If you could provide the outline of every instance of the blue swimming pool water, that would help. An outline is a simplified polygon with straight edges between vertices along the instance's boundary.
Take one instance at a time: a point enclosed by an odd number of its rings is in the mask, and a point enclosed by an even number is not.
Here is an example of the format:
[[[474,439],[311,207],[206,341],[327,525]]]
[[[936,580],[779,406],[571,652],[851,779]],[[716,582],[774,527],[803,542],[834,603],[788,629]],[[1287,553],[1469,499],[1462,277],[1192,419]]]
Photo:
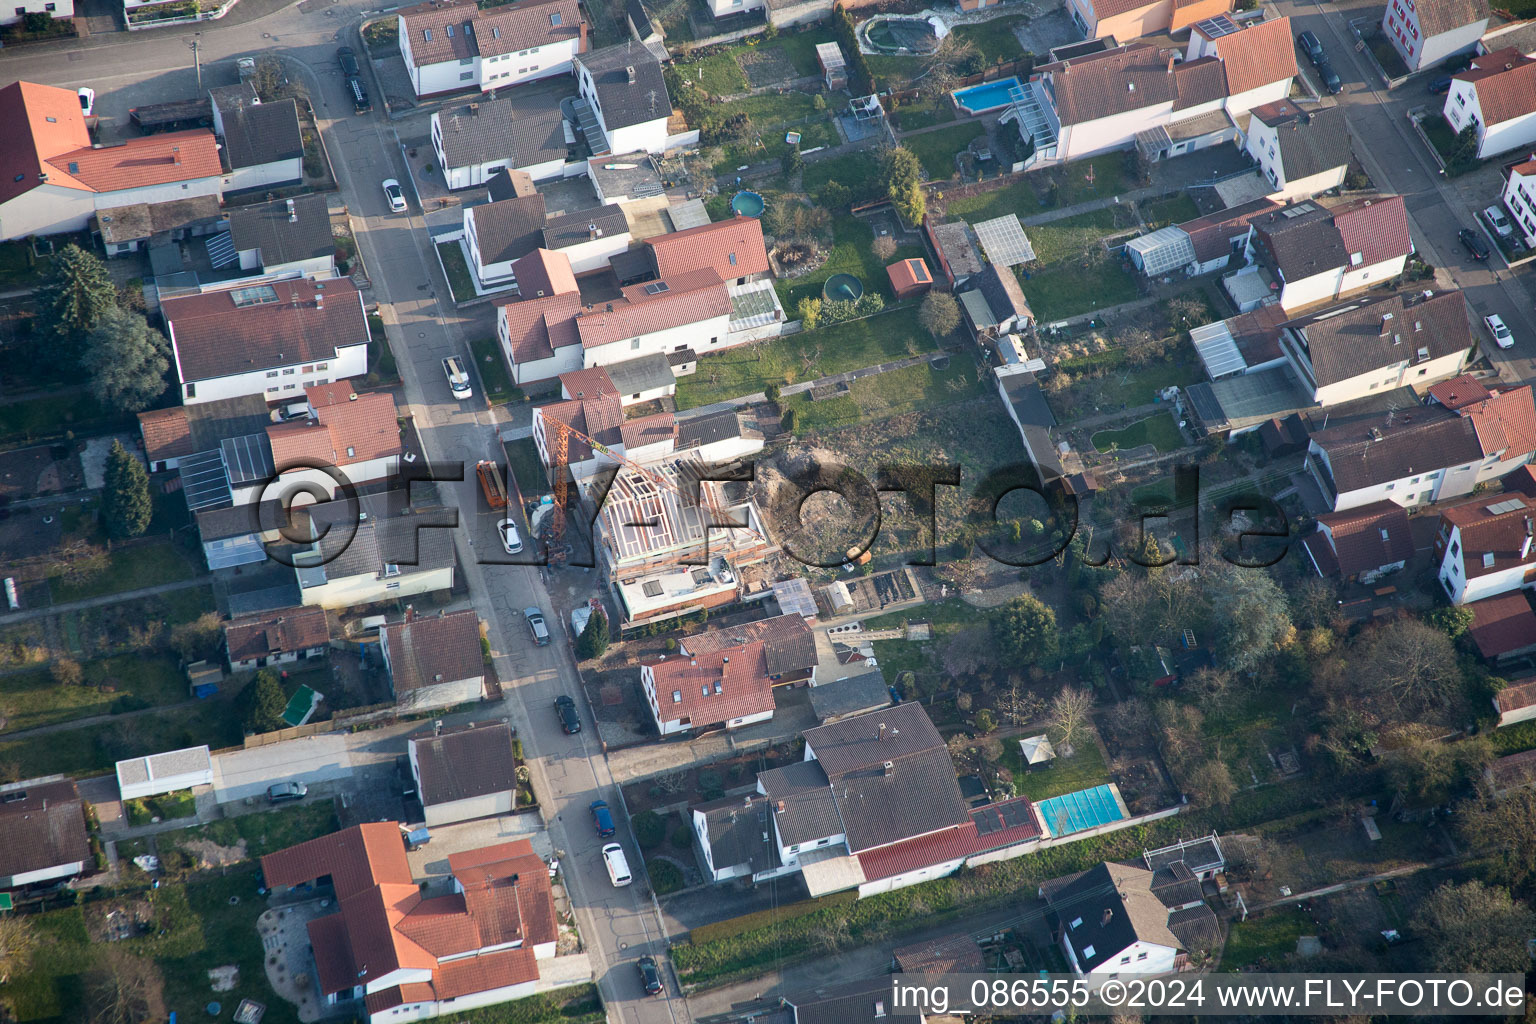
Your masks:
[[[1011,90],[1019,86],[1019,81],[1015,76],[957,90],[952,93],[955,100],[962,108],[973,114],[978,114],[997,109],[1008,104]]]
[[[1041,819],[1054,835],[1062,835],[1121,820],[1126,816],[1111,786],[1102,785],[1041,801],[1036,805]]]

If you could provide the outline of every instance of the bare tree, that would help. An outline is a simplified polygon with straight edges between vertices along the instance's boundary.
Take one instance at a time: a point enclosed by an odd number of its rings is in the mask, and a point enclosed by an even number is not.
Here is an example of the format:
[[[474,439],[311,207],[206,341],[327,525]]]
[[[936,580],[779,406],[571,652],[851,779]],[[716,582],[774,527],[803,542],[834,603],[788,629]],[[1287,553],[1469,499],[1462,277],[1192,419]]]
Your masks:
[[[881,235],[872,240],[872,252],[879,261],[886,262],[893,258],[897,250],[897,245],[894,239],[888,235]]]
[[[1191,801],[1198,807],[1225,807],[1229,805],[1238,788],[1227,765],[1217,756],[1207,761],[1195,770],[1189,779]]]
[[[652,778],[655,784],[666,793],[674,794],[684,791],[687,779],[686,773],[682,771],[668,771]]]
[[[1391,704],[1398,714],[1413,714],[1452,704],[1461,682],[1455,650],[1445,633],[1417,619],[1401,619],[1381,627],[1367,640],[1358,660],[1359,682],[1366,691]]]
[[[18,977],[22,976],[31,962],[37,948],[37,942],[28,919],[9,914],[0,916],[0,984],[8,982],[13,976]]]
[[[1193,695],[1203,711],[1210,712],[1225,704],[1232,690],[1233,680],[1231,673],[1208,665],[1198,670],[1189,677],[1187,688]]]
[[[1021,686],[1021,680],[1016,676],[1010,676],[1008,687],[998,692],[995,703],[998,713],[1005,717],[1013,727],[1038,717],[1044,708],[1044,700],[1037,695]]]
[[[1094,700],[1092,692],[1082,687],[1065,686],[1052,697],[1049,706],[1049,721],[1051,730],[1059,744],[1071,744],[1081,738],[1089,723]]]
[[[166,1017],[163,993],[164,983],[158,967],[150,960],[134,956],[121,948],[109,948],[98,955],[96,965],[86,976],[85,991],[91,1024],[137,1024]]]
[[[1122,738],[1147,733],[1156,727],[1156,720],[1153,715],[1151,707],[1145,699],[1137,697],[1131,697],[1116,704],[1107,714],[1108,722],[1116,734]]]
[[[947,744],[952,761],[960,774],[975,774],[981,771],[985,764],[985,759],[981,748],[971,736],[961,733],[951,738]]]

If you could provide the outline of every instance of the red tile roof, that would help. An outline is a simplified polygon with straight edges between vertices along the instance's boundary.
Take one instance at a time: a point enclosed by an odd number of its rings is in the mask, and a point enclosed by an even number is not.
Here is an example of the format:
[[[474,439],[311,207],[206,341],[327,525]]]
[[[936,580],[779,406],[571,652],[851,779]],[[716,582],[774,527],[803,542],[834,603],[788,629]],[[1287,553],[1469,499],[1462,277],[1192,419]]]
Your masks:
[[[301,458],[319,459],[339,467],[400,454],[403,448],[394,399],[388,392],[355,393],[344,380],[330,385],[305,388],[317,419],[291,421],[266,428],[273,448],[274,463],[279,470]]]
[[[970,813],[970,820],[960,826],[880,847],[857,854],[866,881],[873,881],[989,851],[1001,849],[1041,837],[1044,833],[1037,811],[1027,798],[1020,797],[980,808]],[[1021,807],[1024,812],[1020,824],[1006,825],[1004,814],[1014,816],[1008,808]]]
[[[290,607],[237,618],[225,624],[224,631],[229,658],[233,662],[327,646],[330,637],[325,610],[317,607]]]
[[[452,682],[484,676],[485,670],[480,641],[479,616],[473,609],[468,609],[444,614],[416,616],[407,621],[386,626],[383,632],[393,687],[397,695],[442,682]]]
[[[1513,389],[1491,392],[1489,398],[1460,409],[1461,414],[1472,421],[1485,454],[1499,453],[1502,462],[1536,450],[1536,395],[1528,384]]]
[[[463,26],[474,22],[479,12],[475,0],[434,0],[402,9],[397,12],[416,66],[475,57],[478,53],[473,32],[463,32]],[[452,34],[447,30],[453,25]]]
[[[558,375],[564,397],[568,400],[584,398],[594,398],[616,395],[618,392],[607,371],[601,367],[591,367]]]
[[[1405,562],[1412,557],[1414,549],[1406,508],[1389,501],[1381,501],[1345,511],[1327,513],[1318,517],[1319,524],[1327,527],[1338,568],[1346,576],[1373,571],[1398,562]]]
[[[1418,22],[1421,33],[1427,38],[1460,28],[1490,18],[1490,0],[1417,0],[1416,4],[1410,5]]]
[[[268,887],[297,885],[331,875],[338,900],[364,892],[378,883],[413,884],[400,833],[396,823],[364,823],[261,857],[261,871]]]
[[[893,289],[899,294],[909,289],[933,285],[933,278],[924,260],[919,258],[913,258],[888,265],[887,270]]]
[[[579,294],[569,293],[507,303],[498,307],[498,316],[504,324],[512,363],[519,364],[552,357],[555,349],[581,343],[574,328],[574,318],[583,306]]]
[[[1495,695],[1494,702],[1500,712],[1505,713],[1536,705],[1536,676],[1515,681]]]
[[[601,308],[580,313],[575,321],[575,328],[584,348],[590,348],[671,328],[686,326],[729,314],[732,306],[721,276],[713,268],[705,267],[682,273],[664,281],[635,285],[623,289],[623,297]],[[665,285],[663,290],[655,290],[658,284]]]
[[[576,294],[578,287],[569,258],[565,253],[538,248],[511,263],[511,270],[517,282],[520,296],[530,299],[556,295]]]
[[[767,272],[769,267],[760,220],[750,217],[738,216],[733,218],[647,239],[645,243],[651,250],[658,278],[666,280],[706,267],[713,268],[723,281]]]
[[[692,658],[677,656],[662,659],[648,664],[655,685],[656,697],[663,720],[688,720],[695,729],[774,709],[772,685],[767,672],[763,642],[757,641],[744,645],[724,648]]]
[[[324,362],[336,357],[339,348],[368,344],[370,335],[359,291],[348,278],[317,282],[306,280],[269,282],[275,300],[237,306],[234,290],[221,290],[163,300],[161,308],[173,338],[178,371],[183,383],[303,363]]]
[[[625,448],[629,450],[669,440],[675,441],[678,433],[676,417],[671,412],[663,412],[627,420],[621,426],[621,435]]]
[[[1175,80],[1156,48],[1145,42],[1121,47],[1077,59],[1050,64],[1036,69],[1036,74],[1049,74],[1056,109],[1063,125],[1078,124],[1176,100]]]
[[[1391,195],[1352,202],[1330,210],[1347,252],[1362,254],[1363,265],[1368,265],[1405,256],[1413,252],[1405,203],[1400,195]]]
[[[1485,125],[1492,126],[1524,116],[1536,108],[1536,61],[1524,55],[1516,48],[1509,48],[1474,58],[1472,69],[1454,77],[1473,85]]]
[[[40,174],[47,172],[51,184],[77,188],[85,187],[65,173],[44,163],[53,156],[91,146],[91,141],[76,91],[27,82],[16,82],[0,90],[0,123],[7,127],[0,139],[0,204],[40,185]]]
[[[1492,393],[1471,374],[1463,374],[1430,386],[1427,393],[1442,405],[1453,411],[1485,401]]]
[[[1263,215],[1279,209],[1279,205],[1268,199],[1259,199],[1178,225],[1190,238],[1195,250],[1196,258],[1202,262],[1212,260],[1231,251],[1231,238],[1244,232],[1250,223]]]
[[[1443,510],[1442,520],[1459,530],[1464,575],[1468,580],[1526,565],[1536,564],[1536,544],[1522,557],[1527,534],[1527,521],[1536,520],[1536,498],[1504,493],[1493,495],[1481,495],[1475,500],[1461,503]],[[1520,507],[1507,512],[1495,513],[1489,509],[1506,501],[1518,502]],[[1487,553],[1494,556],[1492,565],[1484,564]]]
[[[606,395],[559,402],[540,407],[536,412],[546,420],[562,423],[601,444],[611,447],[623,443],[621,428],[623,416],[620,398],[611,392]],[[571,434],[568,441],[568,462],[581,463],[592,456],[594,450],[583,437]]]
[[[98,148],[89,146],[47,157],[49,182],[96,192],[108,192],[219,176],[222,172],[216,138],[208,128],[132,138],[122,143]]]
[[[353,988],[357,983],[358,969],[351,952],[344,915],[337,913],[309,921],[307,928],[316,963],[321,992],[328,994]]]
[[[1294,77],[1298,72],[1289,16],[1249,25],[1239,32],[1221,37],[1215,41],[1216,51],[1225,66],[1229,95],[1235,96],[1251,90]]]
[[[1524,590],[1518,590],[1469,604],[1474,616],[1469,632],[1483,657],[1492,659],[1536,645],[1536,613],[1532,609]]]
[[[195,453],[194,446],[184,406],[177,406],[164,409],[138,413],[145,449],[146,459],[151,462],[181,457]]]
[[[481,57],[496,56],[579,38],[578,53],[585,50],[585,27],[577,0],[524,0],[515,4],[494,7],[481,11],[476,18],[475,36]]]

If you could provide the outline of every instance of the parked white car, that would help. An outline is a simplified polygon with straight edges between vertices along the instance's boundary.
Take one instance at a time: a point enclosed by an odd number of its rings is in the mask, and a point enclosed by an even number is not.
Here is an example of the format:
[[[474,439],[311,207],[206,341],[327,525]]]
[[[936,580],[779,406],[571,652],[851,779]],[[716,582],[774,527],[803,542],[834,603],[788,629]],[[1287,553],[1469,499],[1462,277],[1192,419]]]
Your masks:
[[[390,178],[383,181],[382,186],[392,212],[405,212],[408,207],[402,189],[398,180]]]
[[[1493,205],[1483,210],[1483,215],[1500,238],[1510,238],[1514,232],[1513,225],[1504,210],[1498,205]]]
[[[1512,334],[1499,315],[1489,315],[1482,320],[1484,324],[1498,346],[1502,349],[1510,349],[1514,343]]]
[[[95,92],[92,88],[86,87],[79,87],[78,94],[83,116],[88,117],[93,116],[95,96]]]

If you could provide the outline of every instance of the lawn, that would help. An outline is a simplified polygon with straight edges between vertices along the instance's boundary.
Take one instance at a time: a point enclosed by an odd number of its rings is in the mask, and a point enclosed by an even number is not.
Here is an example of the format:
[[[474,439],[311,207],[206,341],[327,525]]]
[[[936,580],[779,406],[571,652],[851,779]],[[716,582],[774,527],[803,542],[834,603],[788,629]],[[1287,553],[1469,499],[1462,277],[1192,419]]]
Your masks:
[[[871,54],[866,56],[866,61],[878,89],[883,92],[904,90],[909,87],[913,78],[922,73],[923,67],[921,59],[913,56],[899,56],[883,54]]]
[[[33,285],[38,281],[39,273],[30,250],[30,244],[24,240],[14,240],[0,243],[0,286],[9,289]]]
[[[749,88],[748,80],[738,64],[733,51],[728,51],[711,55],[696,63],[682,66],[677,69],[679,79],[694,82],[694,87],[702,89],[711,96],[731,96],[747,92]]]
[[[216,749],[237,744],[242,740],[242,725],[225,700],[215,698],[186,708],[146,713],[115,721],[71,730],[66,735],[46,734],[7,741],[0,735],[0,763],[13,764],[22,778],[58,773],[80,776],[95,772],[111,771],[117,760],[205,743]]]
[[[1135,278],[1118,262],[1111,259],[1092,269],[1069,263],[1062,263],[1034,273],[1022,285],[1026,297],[1039,322],[1049,323],[1134,300],[1140,295]]]
[[[1139,210],[1148,227],[1153,230],[1172,224],[1183,223],[1200,217],[1199,208],[1189,195],[1181,192],[1175,195],[1155,200],[1150,200],[1139,204]]]
[[[116,704],[119,708],[144,707],[176,703],[187,699],[187,685],[172,658],[124,655],[87,663],[83,667],[83,682],[79,685],[60,685],[54,682],[50,670],[43,668],[0,676],[0,712],[5,718],[4,731],[15,732],[110,712]]]
[[[1053,761],[1025,769],[1018,737],[1002,740],[1003,755],[1000,761],[1013,775],[1018,792],[1036,802],[1111,782],[1109,771],[1095,738],[1086,734],[1074,743],[1074,752],[1071,757],[1057,756]]]
[[[498,342],[493,338],[484,338],[470,342],[470,348],[487,400],[492,404],[502,404],[511,401],[520,396],[520,392],[512,384]]]
[[[779,33],[772,41],[759,44],[757,48],[765,53],[777,51],[793,65],[796,73],[801,76],[820,75],[820,68],[816,55],[816,45],[825,42],[836,41],[837,37],[826,22],[817,22],[800,31]]]
[[[194,817],[196,813],[195,799],[190,789],[125,801],[125,809],[130,826],[136,827],[150,824],[158,820],[166,821],[174,819]]]
[[[37,440],[61,436],[68,430],[82,436],[106,432],[131,425],[133,418],[111,413],[84,392],[73,392],[0,404],[0,443]]]
[[[399,379],[398,369],[388,341],[382,315],[376,312],[368,315],[370,338],[368,349],[368,367],[369,377],[384,381],[395,381]]]
[[[1013,31],[1015,26],[1030,21],[1027,15],[1014,15],[993,19],[981,23],[955,26],[952,33],[960,39],[973,44],[989,66],[1023,57],[1023,49]]]
[[[760,392],[769,384],[809,380],[933,350],[933,339],[917,325],[915,308],[905,307],[865,319],[787,336],[756,346],[747,346],[701,358],[696,373],[678,380],[677,408],[686,409]]]
[[[1295,952],[1299,936],[1316,933],[1317,925],[1301,910],[1287,907],[1270,911],[1232,925],[1222,957],[1223,969],[1232,973],[1266,959],[1274,966],[1285,956]]]
[[[830,181],[835,181],[851,190],[855,200],[879,193],[879,163],[869,151],[857,151],[823,159],[807,159],[801,176],[802,192],[814,196]]]
[[[1090,389],[1093,397],[1084,405],[1103,410],[1147,404],[1157,400],[1159,393],[1170,386],[1186,387],[1206,379],[1201,366],[1189,345],[1181,344],[1168,356],[1138,367],[1125,364],[1114,368],[1104,377],[1079,381],[1074,387]],[[1061,366],[1069,373],[1076,373],[1069,361]]]
[[[1424,118],[1419,123],[1430,142],[1437,151],[1445,165],[1447,175],[1453,177],[1462,175],[1481,166],[1481,161],[1474,159],[1465,163],[1454,162],[1457,145],[1457,134],[1443,116],[1436,114]]]
[[[892,113],[900,130],[907,131],[952,121],[958,116],[953,101],[948,94],[937,96],[924,96],[901,104],[893,109]]]
[[[184,829],[164,833],[156,839],[161,849],[182,847],[187,841],[206,840],[221,846],[234,847],[244,840],[247,859],[254,860],[264,855],[336,831],[338,824],[332,804],[326,800],[269,811],[239,815]]]
[[[1094,433],[1091,439],[1096,449],[1101,452],[1108,452],[1112,446],[1124,451],[1151,444],[1160,452],[1175,451],[1185,446],[1185,441],[1170,413],[1158,413],[1117,430],[1105,430]]]
[[[1100,239],[1134,227],[1134,219],[1128,210],[1121,206],[1094,210],[1046,223],[1025,226],[1025,231],[1030,239],[1040,264],[1049,264],[1078,257]]]
[[[1120,153],[1112,153],[1085,160],[1075,161],[1062,167],[1028,174],[1001,188],[947,202],[947,212],[971,223],[994,218],[1012,212],[1024,218],[1054,207],[1068,206],[1094,199],[1110,198],[1136,187],[1125,175],[1125,155]],[[1051,204],[1040,197],[1048,192],[1049,179],[1057,182],[1056,202]],[[1027,231],[1033,241],[1036,228],[1029,227]],[[1128,218],[1120,227],[1130,226]],[[1109,211],[1094,211],[1100,215]]]
[[[971,141],[986,134],[984,126],[979,122],[968,120],[950,127],[901,138],[901,144],[913,152],[922,164],[927,178],[931,180],[946,180],[956,173],[955,155],[965,149]]]
[[[64,603],[145,588],[191,578],[203,572],[202,560],[172,540],[156,540],[113,549],[109,555],[109,564],[106,570],[90,578],[70,583],[56,576],[52,580],[52,598],[55,603]]]
[[[832,224],[834,245],[823,265],[811,273],[800,277],[778,279],[775,284],[781,303],[791,317],[798,317],[797,307],[801,298],[820,298],[825,281],[834,274],[847,273],[859,278],[867,291],[879,291],[888,303],[893,301],[886,266],[901,260],[925,255],[923,249],[916,245],[900,246],[889,261],[882,261],[873,253],[874,234],[867,224],[847,213],[835,215]]]
[[[951,359],[944,369],[936,370],[926,363],[854,381],[847,396],[811,401],[808,394],[802,393],[783,400],[783,407],[796,409],[796,431],[828,430],[916,411],[932,406],[968,400],[990,390],[987,378],[979,373],[971,360]]]
[[[463,249],[458,241],[436,243],[438,255],[448,281],[453,299],[457,303],[471,301],[477,297],[470,271],[464,256]]]

